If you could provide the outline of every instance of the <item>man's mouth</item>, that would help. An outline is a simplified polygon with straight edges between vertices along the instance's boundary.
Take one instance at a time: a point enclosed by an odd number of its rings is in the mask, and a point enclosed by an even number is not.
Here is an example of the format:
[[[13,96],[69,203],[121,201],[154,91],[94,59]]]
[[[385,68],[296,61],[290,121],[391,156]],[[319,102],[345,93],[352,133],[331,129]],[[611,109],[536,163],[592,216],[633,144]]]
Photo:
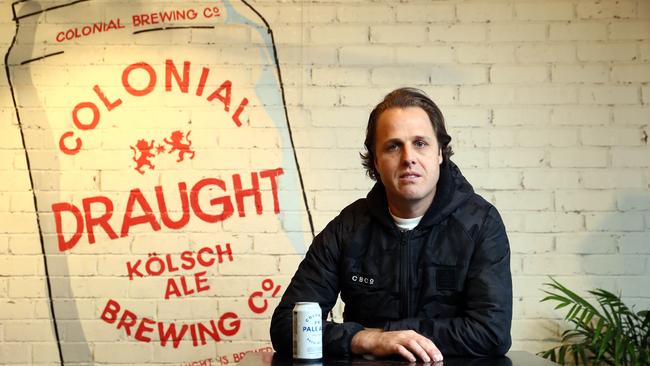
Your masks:
[[[405,173],[400,175],[399,178],[402,179],[414,179],[420,177],[420,175],[416,173],[410,172],[409,173]]]

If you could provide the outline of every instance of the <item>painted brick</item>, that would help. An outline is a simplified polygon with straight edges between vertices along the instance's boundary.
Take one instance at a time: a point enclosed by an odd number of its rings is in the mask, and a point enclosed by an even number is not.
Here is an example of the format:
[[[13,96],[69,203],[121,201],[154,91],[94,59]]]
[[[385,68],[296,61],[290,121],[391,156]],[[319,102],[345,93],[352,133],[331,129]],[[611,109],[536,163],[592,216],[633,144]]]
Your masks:
[[[623,295],[628,296],[645,297],[647,293],[647,285],[650,281],[650,276],[646,275],[641,276],[624,276],[616,277],[618,284],[617,288],[620,290]],[[627,300],[626,303],[630,303]],[[642,308],[647,308],[647,306]]]
[[[7,322],[4,327],[4,341],[48,341],[53,339],[53,330],[50,320],[34,321],[27,320],[25,321],[17,321]]]
[[[626,254],[650,254],[650,232],[644,232],[642,233],[626,233],[620,236],[618,242],[618,246],[621,253]]]
[[[569,148],[559,149],[560,148],[550,150],[550,167],[605,167],[607,164],[608,156],[606,149],[594,148]]]
[[[540,254],[552,252],[554,248],[553,235],[541,234],[515,233],[509,233],[508,236],[512,252],[519,254]]]
[[[8,365],[13,364],[32,364],[31,354],[32,344],[24,342],[7,342],[3,341],[0,345],[0,351],[1,359],[3,363]]]
[[[424,42],[428,39],[427,29],[419,25],[383,25],[381,26],[371,26],[370,31],[370,39],[371,43],[375,43],[386,44],[386,43],[401,44],[407,39],[411,43],[419,43]]]
[[[371,73],[371,80],[373,84],[384,85],[386,84],[391,85],[397,84],[418,86],[419,85],[425,85],[429,84],[429,69],[418,67],[412,67],[407,69],[396,67],[379,67],[373,69]]]
[[[351,5],[341,6],[337,8],[337,19],[342,22],[352,22],[375,23],[375,24],[392,21],[395,17],[394,10],[390,7],[382,5],[374,6],[373,5],[367,6],[363,5],[357,6]]]
[[[461,3],[457,5],[457,15],[458,19],[464,22],[480,22],[485,21],[508,20],[513,18],[513,12],[512,5],[507,3],[489,2],[491,3],[479,2],[469,2],[465,3]]]
[[[578,141],[578,133],[576,129],[568,128],[547,128],[542,130],[538,129],[524,129],[517,131],[516,137],[519,146],[526,147],[554,146],[559,147],[571,147],[576,145]]]
[[[282,61],[283,63],[290,64],[296,64],[301,65],[305,64],[309,65],[313,64],[318,65],[330,65],[337,64],[337,49],[330,46],[318,46],[305,45],[301,46],[285,46],[278,48],[278,56]]]
[[[642,92],[642,98],[643,104],[650,104],[650,86],[644,86],[641,88]]]
[[[546,24],[530,23],[511,23],[509,24],[491,24],[489,27],[489,37],[491,41],[499,42],[502,41],[544,41],[546,38]]]
[[[633,86],[596,86],[592,87],[583,87],[579,88],[579,100],[581,104],[637,104],[639,101],[639,97],[638,88]]]
[[[455,86],[437,86],[424,86],[421,88],[442,110],[446,110],[447,106],[454,105],[458,102],[458,88]]]
[[[529,87],[520,87],[516,89],[515,98],[515,103],[524,104],[572,104],[577,102],[578,98],[578,94],[575,88],[567,86],[533,86]]]
[[[590,191],[573,190],[571,191],[556,191],[555,194],[556,206],[558,210],[567,211],[574,211],[578,212],[587,211],[612,211],[616,210],[617,204],[616,193],[609,190],[601,191],[590,190]]]
[[[313,43],[320,44],[333,44],[337,45],[348,44],[367,44],[369,39],[369,32],[367,26],[331,24],[332,25],[323,25],[311,27],[310,32],[310,38]]]
[[[363,145],[365,138],[365,129],[357,127],[358,128],[345,128],[336,130],[336,146],[342,148],[359,148]]]
[[[461,129],[454,132],[455,139],[456,141],[454,145],[462,149],[468,147],[494,147],[515,146],[515,135],[514,131],[506,129],[479,129],[471,128],[469,129]]]
[[[637,52],[635,43],[584,43],[578,45],[577,52],[578,60],[583,61],[629,61],[635,59]]]
[[[486,149],[470,149],[472,150],[456,151],[453,157],[454,162],[458,165],[465,168],[486,168],[488,165],[488,154]]]
[[[450,42],[480,42],[486,40],[487,30],[487,25],[482,24],[453,23],[455,24],[440,25],[434,24],[429,27],[429,41]]]
[[[524,108],[504,108],[498,107],[493,109],[493,124],[499,126],[516,126],[545,125],[549,123],[551,110],[550,108],[540,108],[536,107]]]
[[[322,68],[318,67],[316,68],[312,68],[312,82],[316,85],[334,86],[337,85],[367,85],[369,81],[369,71],[365,68],[342,68],[338,67],[330,68]]]
[[[642,214],[630,213],[611,212],[609,213],[596,213],[586,214],[585,217],[586,227],[588,231],[620,231],[624,232],[631,231],[642,231],[644,228],[644,219]]]
[[[555,65],[552,69],[552,81],[555,82],[581,83],[598,82],[606,82],[609,77],[609,69],[604,65],[595,65]]]
[[[596,233],[573,233],[567,234],[556,235],[555,239],[556,245],[556,250],[558,253],[573,254],[592,254],[596,253],[601,254],[609,254],[617,252],[617,241],[616,236]]]
[[[491,115],[489,110],[485,109],[462,107],[446,107],[443,113],[448,129],[452,131],[456,128],[465,127],[470,127],[487,126],[490,122]],[[455,133],[451,133],[452,136],[455,136]]]
[[[495,199],[495,205],[501,209],[514,211],[521,210],[527,211],[553,210],[554,206],[553,201],[553,196],[550,192],[530,191],[498,191],[494,193]]]
[[[616,124],[631,125],[643,125],[650,124],[650,107],[646,106],[630,106],[628,107],[618,107],[613,111],[614,117],[614,121]]]
[[[607,28],[606,24],[600,22],[596,23],[569,22],[564,24],[550,24],[549,39],[557,41],[579,40],[583,41],[588,40],[604,40],[607,36]]]
[[[646,82],[650,81],[650,65],[640,65],[614,65],[611,72],[612,80],[620,82]]]
[[[431,70],[431,75],[430,80],[431,84],[438,85],[454,84],[457,85],[474,85],[487,83],[489,71],[487,67],[470,65],[466,66],[454,65],[442,65],[438,66],[434,66]]]
[[[25,255],[17,256],[19,255],[4,255],[0,257],[0,276],[21,276],[44,275],[44,269],[42,256],[34,255],[27,256]]]
[[[456,46],[458,61],[462,63],[513,63],[515,60],[515,47],[510,44],[490,44],[484,45],[460,44]]]
[[[315,208],[319,210],[330,211],[340,211],[351,203],[365,196],[356,191],[342,191],[338,190],[336,191],[323,191],[319,192],[315,199]]]
[[[400,64],[426,64],[426,66],[430,66],[431,64],[448,63],[453,61],[455,56],[454,55],[453,47],[447,46],[395,46],[396,62]]]
[[[583,273],[581,264],[582,260],[582,256],[572,255],[565,255],[553,254],[551,255],[545,255],[525,256],[523,265],[524,273],[535,275],[570,275]]]
[[[650,195],[647,190],[626,190],[624,191],[618,192],[617,197],[618,205],[618,209],[625,212],[630,211],[643,211],[650,212]]]
[[[512,87],[497,85],[481,85],[479,86],[461,86],[459,90],[459,99],[462,104],[471,105],[477,105],[510,104],[514,102],[515,96],[515,91]]]
[[[518,170],[494,169],[464,169],[463,174],[474,187],[478,189],[492,189],[496,190],[501,189],[521,189],[521,174]]]
[[[392,47],[382,46],[344,46],[339,49],[339,53],[340,63],[343,65],[377,65],[394,62],[395,57],[395,51]]]
[[[636,3],[631,1],[597,1],[593,2],[582,2],[577,4],[576,9],[578,18],[585,19],[612,19],[631,18],[635,17],[636,9]]]
[[[565,2],[550,2],[538,3],[533,2],[529,3],[515,3],[515,11],[517,19],[524,20],[571,20],[574,16],[573,4]]]
[[[370,106],[373,106],[380,102],[388,92],[392,89],[390,86],[382,90],[384,88],[369,88],[365,86],[361,87],[340,87],[341,103],[345,106],[355,106],[368,108],[364,118],[359,120],[360,123],[367,122],[367,118],[370,112],[371,108]],[[351,125],[344,120],[346,127]]]
[[[650,161],[650,150],[646,147],[641,147],[637,148],[616,148],[612,149],[612,165],[615,167],[647,167],[648,161]]]
[[[383,97],[383,93],[378,93],[382,95],[377,97],[372,103],[367,104],[362,107],[348,107],[348,106],[333,108],[312,108],[313,124],[316,127],[350,127],[356,125],[365,127],[370,111],[369,105],[374,105],[380,101]]]
[[[642,144],[643,130],[636,128],[620,128],[616,129],[608,128],[597,128],[592,127],[581,129],[581,140],[583,145],[590,146],[633,146]]]
[[[453,21],[455,18],[455,8],[453,4],[437,3],[423,5],[415,4],[401,4],[396,7],[396,20],[399,22],[426,22]]]
[[[569,213],[547,212],[532,212],[524,214],[524,228],[527,232],[540,233],[549,232],[553,233],[582,231],[584,227],[584,218],[581,214]]]
[[[614,22],[609,25],[609,38],[614,40],[623,39],[636,39],[634,40],[650,39],[650,27],[648,21],[622,21],[620,22]]]
[[[571,44],[542,43],[542,44],[531,43],[517,46],[515,50],[515,55],[517,60],[522,63],[558,62],[572,62],[576,60],[576,46]]]
[[[544,151],[540,149],[530,148],[508,148],[498,149],[494,148],[489,150],[489,163],[490,167],[537,167],[543,164],[545,157]]]
[[[640,58],[641,61],[650,61],[650,43],[643,43],[638,45],[639,48]]]
[[[591,189],[642,188],[646,186],[643,173],[635,169],[609,169],[597,169],[583,170],[580,174],[585,188]]]
[[[494,66],[490,68],[490,81],[494,83],[531,83],[548,81],[548,72],[546,66],[507,66]]]
[[[539,169],[527,169],[523,171],[523,188],[528,189],[564,189],[579,188],[581,187],[580,176],[578,172],[573,169],[556,169],[541,168]]]
[[[559,106],[552,109],[551,121],[553,124],[566,125],[604,125],[609,124],[610,118],[610,111],[608,108],[600,107],[576,107],[572,106],[566,107]]]
[[[621,255],[613,255],[585,255],[583,261],[584,270],[586,274],[609,275],[626,275],[643,274],[645,266],[645,258],[637,256]]]
[[[151,360],[152,355],[151,348],[148,344],[136,342],[122,342],[120,343],[96,343],[94,350],[94,361],[98,363],[108,362],[131,363],[146,363]],[[185,355],[187,358],[189,355]]]

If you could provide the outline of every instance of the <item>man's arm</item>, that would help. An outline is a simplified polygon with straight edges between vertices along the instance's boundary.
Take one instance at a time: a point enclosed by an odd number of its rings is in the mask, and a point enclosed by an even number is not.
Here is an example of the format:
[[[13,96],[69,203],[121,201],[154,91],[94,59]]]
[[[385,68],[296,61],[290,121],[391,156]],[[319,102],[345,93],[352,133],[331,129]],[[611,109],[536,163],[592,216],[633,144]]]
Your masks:
[[[470,263],[465,292],[466,296],[461,316],[452,318],[435,319],[411,318],[390,322],[385,326],[384,331],[412,330],[432,340],[444,355],[470,355],[479,356],[502,355],[507,352],[511,344],[510,332],[512,315],[512,284],[510,268],[510,250],[504,225],[496,209],[491,208],[483,226],[483,231]]]
[[[335,304],[338,296],[339,288],[338,267],[341,248],[340,237],[337,217],[316,237],[313,242],[286,290],[272,317],[270,333],[274,349],[280,354],[291,355],[293,347],[292,320],[292,310],[296,302],[306,301],[311,302],[318,302],[323,312],[323,350],[325,355],[332,356],[348,356],[351,352],[350,346],[352,337],[364,328],[358,323],[335,323],[326,321],[327,315]]]

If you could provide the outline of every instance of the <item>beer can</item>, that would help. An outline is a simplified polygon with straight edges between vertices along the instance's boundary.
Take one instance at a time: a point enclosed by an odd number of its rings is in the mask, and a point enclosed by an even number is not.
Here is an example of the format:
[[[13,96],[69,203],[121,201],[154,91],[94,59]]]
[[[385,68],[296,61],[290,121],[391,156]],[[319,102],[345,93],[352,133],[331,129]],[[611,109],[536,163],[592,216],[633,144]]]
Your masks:
[[[319,304],[314,302],[299,302],[295,304],[293,311],[293,359],[300,361],[316,361],[322,359],[322,321],[321,310]]]

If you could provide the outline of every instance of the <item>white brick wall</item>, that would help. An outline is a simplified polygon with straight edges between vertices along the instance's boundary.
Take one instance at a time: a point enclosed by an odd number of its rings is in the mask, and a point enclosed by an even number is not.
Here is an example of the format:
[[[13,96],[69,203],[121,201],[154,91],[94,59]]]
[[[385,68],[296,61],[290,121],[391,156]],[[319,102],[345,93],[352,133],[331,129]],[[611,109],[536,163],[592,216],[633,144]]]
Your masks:
[[[250,1],[269,23],[276,39],[294,140],[316,229],[320,230],[345,204],[365,195],[372,183],[365,177],[358,158],[369,110],[391,89],[405,85],[418,86],[429,93],[445,113],[457,162],[475,188],[499,208],[510,234],[515,304],[512,348],[536,352],[554,345],[559,338],[561,313],[552,310],[552,304],[540,304],[542,285],[550,275],[581,293],[596,286],[622,293],[626,301],[647,308],[650,300],[650,126],[650,6],[647,0],[561,1],[468,0],[422,1],[357,0],[277,1]],[[0,364],[58,364],[44,276],[44,267],[20,132],[6,78],[0,80]],[[100,162],[78,155],[64,177],[57,178],[58,156],[48,151],[57,147],[57,139],[40,129],[25,129],[28,144],[42,148],[29,157],[36,184],[49,190],[38,197],[41,207],[102,191],[117,197],[115,210],[123,210],[131,186],[118,169],[122,166],[114,158],[120,146],[85,139],[85,146],[106,153]],[[266,244],[277,240],[279,227],[261,218],[255,228],[238,219],[221,224],[218,229],[239,235],[235,258],[246,265],[218,267],[209,283],[220,290],[219,309],[244,306],[242,300],[268,276],[285,287],[301,258],[292,248],[276,248]],[[78,313],[57,302],[57,312],[64,319],[97,318],[104,306],[91,297],[108,294],[127,299],[137,290],[123,281],[124,247],[99,248],[94,256],[87,246],[79,249],[83,255],[64,262],[64,257],[51,257],[52,275],[76,277],[87,299],[78,300]],[[201,143],[228,158],[227,168],[262,167],[276,159],[277,134],[268,134],[259,120],[264,110],[252,108],[248,117],[256,132],[234,130],[231,136]],[[87,86],[71,79],[65,65],[51,69],[35,67],[33,77],[44,82],[36,86],[41,93],[16,95],[22,106],[58,106],[51,119],[70,118],[64,107],[67,96],[88,93]],[[213,355],[227,355],[267,345],[268,314],[247,322],[232,343],[213,345]],[[158,356],[134,343],[108,343],[93,348],[96,361],[108,360],[119,351],[124,361],[136,364]],[[14,33],[10,0],[0,0],[0,46],[5,53]],[[190,39],[209,49],[229,47],[198,34],[163,40],[181,49]],[[134,252],[146,257],[158,236],[145,234],[125,240]],[[182,232],[197,249],[214,239],[210,232]],[[91,58],[65,61],[85,66],[91,76],[105,51],[98,49]],[[228,42],[247,43],[255,35],[242,27],[229,33]],[[150,185],[175,183],[168,174],[152,174],[142,179]],[[201,171],[213,168],[214,158],[197,156],[191,168]],[[99,8],[74,15],[74,22],[83,23],[104,13]],[[133,300],[134,313],[156,312],[150,302]],[[85,360],[89,348],[71,344],[72,359]],[[130,54],[130,44],[111,39],[115,54]],[[151,300],[161,295],[157,284],[137,291]],[[174,355],[173,362],[192,361],[191,346]],[[259,149],[238,150],[238,142],[251,138]],[[152,33],[144,41],[155,51],[162,42]],[[253,48],[236,55],[242,62],[257,55]],[[71,81],[66,93],[52,93],[53,86]],[[114,117],[94,133],[113,133],[108,123],[119,124]],[[59,279],[60,295],[71,296]],[[125,338],[123,333],[109,333],[109,339]],[[191,183],[197,173],[191,172],[186,179]],[[253,81],[248,72],[239,79]],[[76,335],[71,324],[67,334]],[[42,227],[52,231],[51,222]]]

